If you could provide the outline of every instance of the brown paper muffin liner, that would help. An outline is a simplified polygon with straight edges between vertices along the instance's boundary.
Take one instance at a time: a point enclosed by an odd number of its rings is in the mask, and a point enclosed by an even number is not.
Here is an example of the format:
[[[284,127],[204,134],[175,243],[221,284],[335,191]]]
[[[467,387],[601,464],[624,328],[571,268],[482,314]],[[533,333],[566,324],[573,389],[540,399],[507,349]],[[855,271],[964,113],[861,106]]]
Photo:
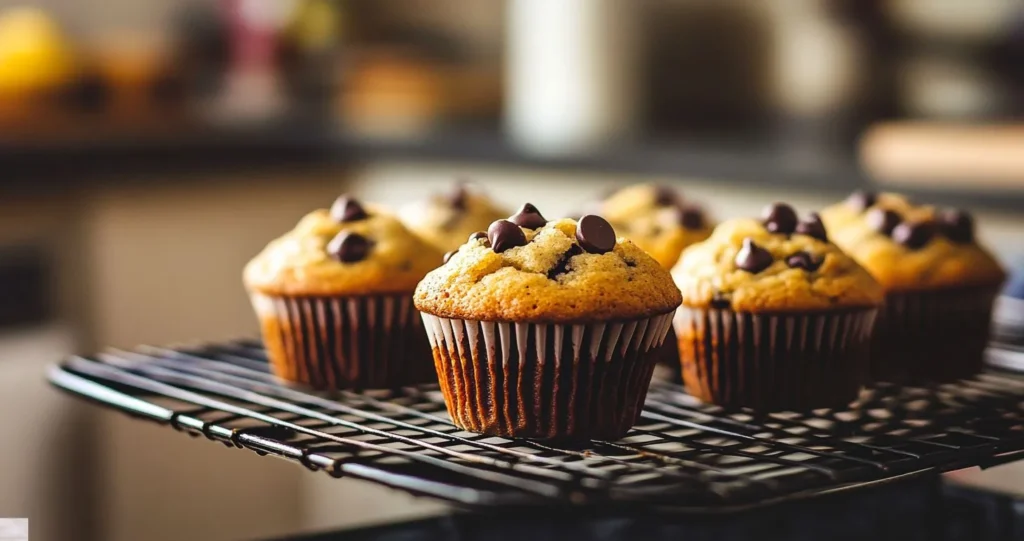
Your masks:
[[[999,288],[963,288],[954,290],[927,292],[895,292],[887,295],[885,305],[880,313],[873,340],[870,373],[871,380],[911,385],[932,382],[946,382],[973,376],[982,370],[984,362],[984,351],[988,343],[993,307]]]
[[[654,378],[675,383],[681,383],[680,357],[678,348],[679,344],[674,329],[670,327],[664,343],[659,347],[656,355],[657,361],[657,365],[654,372]]]
[[[280,378],[322,390],[384,388],[436,381],[430,358],[430,347],[410,295],[343,297],[279,297],[253,293],[251,299],[260,320],[262,333],[273,372]]]
[[[687,392],[702,400],[729,408],[747,407],[760,411],[804,411],[818,408],[843,406],[854,400],[866,382],[871,331],[878,310],[874,309],[798,314],[758,314],[716,309],[696,309],[683,306],[677,310],[673,325],[678,337],[683,379]]]
[[[577,324],[545,324],[494,322],[450,319],[422,314],[433,351],[436,369],[449,414],[456,425],[469,431],[507,437],[580,440],[589,439],[613,440],[624,436],[639,418],[655,364],[657,348],[662,345],[671,323],[672,313],[632,321]]]

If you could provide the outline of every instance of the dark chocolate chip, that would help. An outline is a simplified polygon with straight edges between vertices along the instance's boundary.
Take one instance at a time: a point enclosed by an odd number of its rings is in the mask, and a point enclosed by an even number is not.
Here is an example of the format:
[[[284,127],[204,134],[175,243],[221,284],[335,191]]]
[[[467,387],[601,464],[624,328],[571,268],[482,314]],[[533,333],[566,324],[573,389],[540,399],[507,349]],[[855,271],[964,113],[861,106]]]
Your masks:
[[[697,230],[705,228],[705,219],[703,211],[699,207],[692,205],[680,205],[678,208],[678,221],[685,229]]]
[[[786,260],[787,265],[792,268],[799,268],[809,272],[815,271],[820,267],[823,262],[823,258],[817,258],[806,252],[801,251],[788,256]]]
[[[529,229],[536,229],[545,225],[547,221],[540,213],[536,207],[530,203],[525,203],[516,213],[509,218],[510,221],[522,227]]]
[[[472,242],[479,239],[487,239],[487,233],[483,231],[479,231],[472,233],[469,237],[467,242]]]
[[[583,249],[578,244],[573,244],[559,259],[553,267],[547,273],[547,277],[550,279],[554,279],[558,276],[567,272],[569,262],[572,257],[583,253]]]
[[[762,211],[762,216],[763,222],[767,230],[773,233],[790,234],[794,232],[796,228],[798,220],[796,213],[792,207],[783,203],[774,203],[765,207]]]
[[[892,232],[892,240],[911,249],[918,249],[924,246],[932,239],[936,232],[935,224],[931,222],[902,222],[895,227]]]
[[[511,221],[505,220],[497,220],[489,226],[487,234],[491,245],[494,252],[501,253],[509,249],[527,244],[526,236],[520,227]]]
[[[466,187],[467,182],[464,180],[458,180],[456,183],[451,193],[449,194],[448,199],[449,204],[453,209],[460,210],[464,210],[467,208],[468,194]]]
[[[828,242],[827,232],[819,214],[811,212],[808,219],[799,222],[796,227],[795,232],[799,234],[807,235],[824,242]]]
[[[895,228],[901,221],[900,215],[894,211],[888,209],[878,208],[874,208],[869,211],[865,218],[867,224],[874,230],[880,233],[891,236]]]
[[[971,243],[974,239],[974,222],[972,216],[968,213],[964,211],[956,209],[945,209],[938,214],[938,226],[941,233],[950,240],[957,243]]]
[[[726,309],[730,308],[731,304],[731,300],[729,296],[721,292],[717,291],[713,294],[711,299],[710,306],[717,309]]]
[[[856,190],[847,197],[846,204],[859,212],[863,212],[876,203],[877,199],[877,195],[875,192],[864,190]]]
[[[591,253],[601,254],[606,253],[614,249],[616,241],[616,237],[615,232],[611,225],[602,217],[595,215],[586,215],[579,220],[577,225],[576,238],[582,248]]]
[[[655,188],[655,204],[658,206],[677,206],[681,203],[681,198],[676,190],[666,185],[657,185]]]
[[[735,257],[735,263],[737,267],[748,272],[757,273],[769,267],[773,262],[773,258],[770,252],[754,243],[752,239],[748,237],[744,239],[742,247]]]
[[[458,250],[454,250],[446,253],[443,258],[443,263],[446,264],[451,258],[453,256],[458,252]]]
[[[365,237],[357,233],[346,231],[342,231],[337,235],[328,243],[327,248],[328,253],[336,260],[347,263],[357,262],[366,258],[372,246],[372,242]]]
[[[336,199],[330,210],[330,214],[333,219],[340,223],[358,221],[367,218],[368,214],[360,203],[356,199],[346,195],[342,195]]]

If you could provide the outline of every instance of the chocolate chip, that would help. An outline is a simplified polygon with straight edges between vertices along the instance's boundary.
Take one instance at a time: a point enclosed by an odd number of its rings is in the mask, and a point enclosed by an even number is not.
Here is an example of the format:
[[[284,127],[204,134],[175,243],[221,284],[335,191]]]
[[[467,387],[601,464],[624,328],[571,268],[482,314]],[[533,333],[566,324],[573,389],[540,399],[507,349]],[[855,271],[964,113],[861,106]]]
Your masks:
[[[468,242],[472,242],[479,239],[487,239],[488,236],[486,232],[482,231],[478,231],[471,234],[468,238]]]
[[[806,252],[801,251],[788,256],[786,260],[787,265],[792,268],[799,268],[811,272],[815,271],[820,267],[823,262],[823,258],[816,258]]]
[[[507,220],[497,220],[489,226],[487,234],[491,245],[494,252],[501,253],[509,249],[527,244],[526,236],[519,226],[512,222]]]
[[[678,221],[685,229],[697,230],[705,228],[705,219],[703,211],[699,207],[692,205],[681,205],[678,209]]]
[[[738,268],[753,273],[757,273],[769,267],[773,262],[773,258],[770,252],[754,243],[752,239],[748,237],[744,239],[743,244],[734,261]]]
[[[328,253],[336,260],[347,263],[357,262],[366,258],[372,246],[372,242],[365,237],[357,233],[346,231],[342,231],[329,242],[327,246]]]
[[[859,212],[862,212],[874,205],[877,200],[877,195],[875,192],[864,190],[856,190],[847,197],[846,204]]]
[[[330,210],[330,214],[333,219],[340,223],[358,221],[367,218],[368,214],[360,203],[356,199],[346,195],[342,195],[336,199]]]
[[[971,243],[974,239],[974,222],[972,216],[968,213],[964,211],[956,209],[945,209],[938,214],[938,226],[941,233],[951,241],[959,243]]]
[[[458,251],[459,250],[454,250],[447,252],[443,257],[443,264],[447,264],[451,257],[455,255]]]
[[[806,235],[825,242],[828,242],[827,232],[819,214],[811,212],[808,219],[799,222],[796,227],[795,233]]]
[[[931,222],[904,222],[897,225],[892,232],[892,240],[911,249],[918,249],[924,246],[932,239],[936,232],[935,224]]]
[[[591,253],[601,254],[606,253],[614,249],[616,241],[616,237],[615,232],[611,225],[602,217],[595,215],[585,215],[578,221],[576,233],[576,238],[582,248]]]
[[[717,290],[712,296],[710,304],[711,308],[722,309],[726,309],[730,308],[731,304],[731,300],[729,296]]]
[[[553,267],[547,273],[547,277],[550,279],[554,279],[558,276],[567,272],[569,262],[572,257],[583,253],[583,249],[578,244],[573,244],[559,259]]]
[[[891,236],[895,227],[901,222],[901,218],[899,214],[892,210],[880,208],[873,208],[865,217],[866,223],[874,230],[880,233]]]
[[[516,213],[509,218],[510,221],[522,227],[529,229],[536,229],[545,225],[547,221],[540,213],[536,207],[530,203],[525,203]]]
[[[676,190],[666,185],[657,185],[655,188],[655,204],[662,207],[667,206],[679,206],[681,199]]]
[[[765,207],[762,211],[762,217],[764,225],[769,232],[775,233],[790,234],[794,232],[797,225],[798,219],[796,213],[792,207],[783,203],[774,203]]]
[[[466,187],[467,182],[464,180],[458,180],[456,183],[451,193],[449,194],[448,199],[449,204],[453,209],[460,210],[464,210],[467,208],[468,194]]]

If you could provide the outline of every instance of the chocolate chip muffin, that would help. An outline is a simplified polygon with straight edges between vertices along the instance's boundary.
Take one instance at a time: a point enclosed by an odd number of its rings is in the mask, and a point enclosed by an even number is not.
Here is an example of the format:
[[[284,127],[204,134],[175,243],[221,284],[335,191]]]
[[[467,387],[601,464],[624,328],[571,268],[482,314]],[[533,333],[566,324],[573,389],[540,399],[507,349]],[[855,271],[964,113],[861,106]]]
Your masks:
[[[449,194],[435,194],[426,200],[409,204],[400,209],[399,217],[408,228],[425,240],[443,252],[454,250],[463,244],[468,236],[473,232],[487,228],[491,222],[506,217],[508,212],[492,202],[487,196],[467,183],[460,180]]]
[[[618,233],[628,238],[652,256],[666,269],[671,269],[687,246],[705,239],[710,235],[712,224],[700,206],[686,200],[675,190],[668,186],[652,184],[640,184],[626,187],[609,194],[599,205],[598,214],[608,219]]]
[[[261,324],[262,333],[273,370],[280,378],[322,389],[390,387],[434,380],[428,344],[411,296],[419,280],[442,262],[442,254],[407,230],[395,217],[376,205],[363,205],[351,197],[341,196],[330,209],[315,210],[304,217],[294,229],[271,243],[245,267],[244,281]]]
[[[964,211],[914,204],[899,194],[856,192],[845,201],[828,208],[822,214],[835,242],[870,272],[886,291],[886,302],[876,327],[871,369],[872,379],[907,384],[949,381],[971,376],[982,369],[984,350],[988,341],[992,307],[1006,275],[999,263],[975,238],[973,218]]]
[[[654,366],[653,353],[664,340],[680,296],[667,271],[635,244],[617,235],[606,219],[592,215],[549,222],[529,203],[507,220],[494,221],[485,232],[477,232],[441,267],[429,273],[416,289],[415,305],[422,313],[433,348],[435,364],[450,416],[457,425],[471,431],[499,436],[551,439],[615,439],[624,435],[639,417]]]
[[[708,240],[687,248],[672,274],[684,297],[674,323],[679,343],[685,389],[699,399],[731,408],[748,407],[759,411],[800,410],[843,406],[854,400],[866,379],[871,329],[883,296],[881,288],[861,266],[831,243],[821,220],[814,213],[801,221],[791,206],[776,203],[767,207],[761,220],[737,219],[720,224]]]

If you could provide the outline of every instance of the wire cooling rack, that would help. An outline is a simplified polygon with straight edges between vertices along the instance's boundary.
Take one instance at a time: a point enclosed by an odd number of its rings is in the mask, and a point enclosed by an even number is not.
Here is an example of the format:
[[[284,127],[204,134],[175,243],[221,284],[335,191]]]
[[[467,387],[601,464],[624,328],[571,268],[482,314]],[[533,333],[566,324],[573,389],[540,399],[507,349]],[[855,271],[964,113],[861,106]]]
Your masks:
[[[641,420],[622,441],[595,441],[579,447],[477,435],[452,426],[436,384],[389,391],[320,393],[281,383],[269,374],[265,352],[257,341],[238,341],[185,348],[141,347],[132,351],[116,350],[90,357],[74,357],[50,368],[49,379],[57,387],[124,412],[235,447],[294,460],[312,470],[358,478],[471,507],[519,505],[631,505],[677,511],[730,510],[887,482],[902,478],[975,466],[990,466],[1024,457],[1024,379],[988,373],[964,382],[925,388],[882,387],[866,391],[851,409],[759,415],[748,412],[728,412],[695,401],[674,384],[653,382]]]

